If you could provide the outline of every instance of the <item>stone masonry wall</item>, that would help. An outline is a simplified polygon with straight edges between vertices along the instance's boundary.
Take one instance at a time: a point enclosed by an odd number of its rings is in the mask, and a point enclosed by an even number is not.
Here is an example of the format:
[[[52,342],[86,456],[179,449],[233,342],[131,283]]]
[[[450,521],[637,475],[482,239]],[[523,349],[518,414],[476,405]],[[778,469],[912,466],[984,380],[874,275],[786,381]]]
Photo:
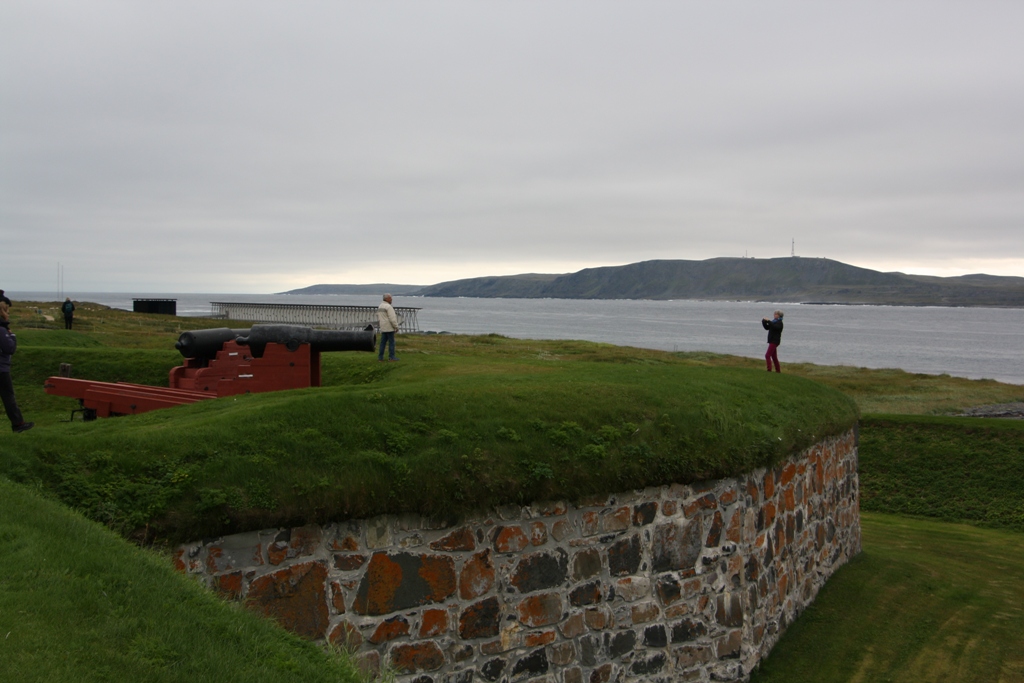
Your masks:
[[[330,525],[260,531],[180,546],[174,557],[179,570],[202,576],[216,591],[249,604],[298,634],[351,648],[367,668],[393,668],[399,683],[519,683],[598,683],[642,681],[741,681],[752,670],[835,570],[860,551],[859,500],[855,432],[823,441],[778,466],[738,478],[599,496],[576,505],[560,502],[502,508],[444,529],[420,517],[391,515]]]

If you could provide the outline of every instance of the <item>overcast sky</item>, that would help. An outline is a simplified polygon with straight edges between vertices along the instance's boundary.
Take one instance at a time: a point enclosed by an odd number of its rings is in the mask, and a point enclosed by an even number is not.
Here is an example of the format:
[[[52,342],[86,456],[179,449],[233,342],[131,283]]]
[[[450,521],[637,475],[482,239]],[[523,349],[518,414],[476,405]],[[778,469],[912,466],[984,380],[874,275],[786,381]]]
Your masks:
[[[272,292],[319,283],[432,283],[466,277],[534,272],[556,273],[655,259],[789,256],[826,257],[873,269],[944,275],[976,272],[1024,276],[1024,2],[872,2],[529,2],[287,2],[4,0],[0,5],[0,289],[54,290],[61,264],[65,291],[196,292]]]

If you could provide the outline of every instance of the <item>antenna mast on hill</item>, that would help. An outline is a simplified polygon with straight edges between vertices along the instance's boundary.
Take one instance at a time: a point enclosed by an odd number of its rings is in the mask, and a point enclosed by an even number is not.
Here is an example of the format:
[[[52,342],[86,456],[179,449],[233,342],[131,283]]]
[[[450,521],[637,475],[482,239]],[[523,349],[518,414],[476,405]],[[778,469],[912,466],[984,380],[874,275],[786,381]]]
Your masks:
[[[795,257],[795,238],[792,238],[791,245],[791,257]]]

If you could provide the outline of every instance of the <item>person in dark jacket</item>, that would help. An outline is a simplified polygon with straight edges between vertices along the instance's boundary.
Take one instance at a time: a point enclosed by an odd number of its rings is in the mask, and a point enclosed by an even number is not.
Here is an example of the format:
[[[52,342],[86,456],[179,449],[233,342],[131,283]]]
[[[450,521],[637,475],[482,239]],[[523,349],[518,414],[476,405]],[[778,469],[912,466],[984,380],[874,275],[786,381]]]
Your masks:
[[[65,329],[69,330],[72,329],[73,317],[75,306],[69,297],[68,297],[61,307],[65,322]]]
[[[18,432],[27,431],[33,427],[34,423],[24,421],[15,397],[10,373],[11,357],[16,352],[16,337],[9,329],[9,306],[5,301],[0,301],[0,396],[7,415],[11,422],[13,431]]]
[[[765,356],[767,369],[770,373],[774,363],[774,368],[777,373],[781,372],[777,353],[777,349],[781,342],[781,336],[783,329],[783,312],[778,310],[773,313],[774,317],[771,321],[767,318],[762,319],[763,328],[768,331],[767,341],[768,343],[768,349]]]
[[[5,294],[4,290],[0,289],[0,301],[4,302],[6,303],[9,308],[13,305],[11,301]]]

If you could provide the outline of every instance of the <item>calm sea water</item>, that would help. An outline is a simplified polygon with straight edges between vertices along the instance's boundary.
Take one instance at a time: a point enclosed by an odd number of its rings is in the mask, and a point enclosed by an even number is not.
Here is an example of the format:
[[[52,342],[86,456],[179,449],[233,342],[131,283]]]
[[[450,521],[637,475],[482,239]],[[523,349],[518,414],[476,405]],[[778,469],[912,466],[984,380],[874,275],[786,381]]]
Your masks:
[[[875,368],[898,368],[913,372],[954,375],[975,379],[987,378],[1024,385],[1024,309],[868,306],[836,306],[707,301],[499,299],[396,297],[394,305],[422,308],[418,315],[421,330],[463,333],[495,333],[523,339],[579,339],[671,351],[707,351],[762,358],[767,344],[760,320],[778,307],[785,311],[785,325],[779,360]],[[72,298],[130,310],[133,297],[176,298],[179,316],[208,316],[211,301],[353,305],[377,305],[380,297],[355,295],[139,294],[70,292]],[[54,300],[54,293],[8,292],[13,300]]]

